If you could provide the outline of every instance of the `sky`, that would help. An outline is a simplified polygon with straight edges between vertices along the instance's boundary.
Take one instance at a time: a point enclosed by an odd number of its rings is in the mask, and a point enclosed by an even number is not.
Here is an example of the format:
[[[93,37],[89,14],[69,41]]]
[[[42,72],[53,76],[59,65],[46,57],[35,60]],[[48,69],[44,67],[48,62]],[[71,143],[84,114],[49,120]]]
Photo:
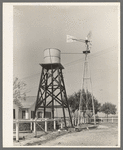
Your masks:
[[[27,6],[21,5],[14,6],[13,13],[13,75],[23,81],[27,84],[27,95],[32,96],[36,96],[38,91],[38,87],[41,73],[41,69],[40,63],[44,63],[44,56],[43,51],[47,48],[58,48],[61,52],[61,63],[64,67],[63,73],[67,95],[70,95],[76,92],[81,88],[83,76],[83,72],[84,54],[81,53],[86,49],[85,44],[80,42],[66,43],[66,35],[71,35],[76,37],[79,39],[85,39],[90,30],[92,33],[92,45],[91,52],[88,57],[93,89],[93,94],[101,104],[108,102],[118,105],[118,88],[119,90],[118,81],[118,64],[120,47],[119,42],[120,37],[119,28],[119,6],[117,3],[103,4],[91,4],[87,3],[83,4],[82,3],[77,5],[73,4],[73,5],[68,4],[64,5],[61,4],[57,5],[25,5]],[[65,53],[80,53],[78,54],[63,54]]]

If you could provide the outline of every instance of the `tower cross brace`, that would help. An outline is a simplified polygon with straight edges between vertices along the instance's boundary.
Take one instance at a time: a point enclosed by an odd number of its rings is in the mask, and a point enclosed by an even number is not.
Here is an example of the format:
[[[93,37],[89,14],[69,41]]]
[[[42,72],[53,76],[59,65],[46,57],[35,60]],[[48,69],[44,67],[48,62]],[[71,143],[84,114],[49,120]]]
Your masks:
[[[38,91],[37,98],[35,106],[35,110],[34,113],[36,117],[36,112],[38,108],[43,108],[44,114],[44,119],[46,116],[46,110],[47,108],[51,108],[52,112],[52,118],[54,118],[54,109],[61,108],[62,108],[63,114],[64,119],[65,127],[67,127],[66,120],[65,108],[68,109],[68,112],[70,120],[71,126],[73,126],[72,124],[72,120],[70,111],[68,102],[67,97],[64,80],[62,70],[63,69],[65,68],[59,63],[54,63],[52,64],[39,64],[42,66],[42,70],[40,79]]]

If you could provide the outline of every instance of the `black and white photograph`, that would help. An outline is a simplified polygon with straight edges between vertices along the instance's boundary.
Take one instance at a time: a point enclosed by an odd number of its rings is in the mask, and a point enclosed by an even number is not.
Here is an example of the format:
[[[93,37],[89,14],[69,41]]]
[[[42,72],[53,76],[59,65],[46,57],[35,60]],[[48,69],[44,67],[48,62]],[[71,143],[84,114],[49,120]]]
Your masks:
[[[51,148],[52,147],[84,148],[88,147],[103,148],[119,148],[121,140],[120,137],[121,132],[120,129],[120,104],[121,106],[120,97],[120,2],[84,3],[86,2],[70,3],[42,3],[26,3],[3,3],[3,147],[23,147],[27,148],[36,147],[40,148],[47,147]]]

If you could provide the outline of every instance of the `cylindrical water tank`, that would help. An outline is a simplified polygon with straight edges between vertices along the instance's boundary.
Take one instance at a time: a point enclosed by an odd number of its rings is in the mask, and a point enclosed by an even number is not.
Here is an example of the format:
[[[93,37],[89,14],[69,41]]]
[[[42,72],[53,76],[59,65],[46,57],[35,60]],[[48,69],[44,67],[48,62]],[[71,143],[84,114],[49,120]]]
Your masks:
[[[47,64],[52,63],[60,63],[60,55],[61,51],[59,49],[51,48],[47,48],[49,49],[45,49],[44,52],[44,63],[49,63]]]

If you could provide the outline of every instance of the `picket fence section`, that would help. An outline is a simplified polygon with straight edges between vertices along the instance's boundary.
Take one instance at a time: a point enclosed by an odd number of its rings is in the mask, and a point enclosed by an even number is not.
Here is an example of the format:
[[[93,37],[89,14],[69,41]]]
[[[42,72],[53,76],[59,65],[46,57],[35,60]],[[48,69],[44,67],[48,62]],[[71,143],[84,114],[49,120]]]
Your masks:
[[[61,122],[61,130],[63,127],[63,120],[60,118],[56,119],[42,119],[38,120],[36,119],[32,120],[34,119],[28,120],[13,120],[13,123],[16,124],[16,141],[19,141],[19,123],[30,123],[30,129],[32,132],[32,124],[34,125],[34,129],[33,130],[35,138],[37,135],[36,124],[40,122],[45,122],[45,127],[44,132],[47,132],[47,122],[52,121],[54,122],[54,130],[56,130],[56,121],[60,120]],[[40,127],[41,129],[41,126]]]
[[[45,122],[45,127],[44,132],[47,132],[47,122],[52,121],[54,122],[53,125],[54,123],[53,127],[54,125],[54,130],[56,130],[56,121],[60,121],[60,127],[62,130],[64,126],[64,122],[62,118],[49,119],[43,118],[45,119],[39,119],[41,120],[36,119],[26,120],[13,120],[13,123],[16,124],[16,141],[19,141],[19,123],[30,123],[30,129],[32,132],[32,126],[34,127],[33,130],[35,138],[37,135],[36,124],[40,122]],[[76,126],[79,124],[91,123],[93,122],[91,118],[88,120],[88,118],[80,118],[80,119],[73,117],[72,120],[73,125]],[[113,118],[114,117],[110,118],[98,118],[98,121],[99,119],[101,123],[102,123],[107,120],[107,122],[115,123],[114,122],[114,119],[115,120],[117,120],[117,121],[115,121],[116,122],[118,122],[118,120],[118,118]],[[70,120],[71,119],[67,118],[68,126],[70,126]],[[40,127],[41,129],[41,126]]]

